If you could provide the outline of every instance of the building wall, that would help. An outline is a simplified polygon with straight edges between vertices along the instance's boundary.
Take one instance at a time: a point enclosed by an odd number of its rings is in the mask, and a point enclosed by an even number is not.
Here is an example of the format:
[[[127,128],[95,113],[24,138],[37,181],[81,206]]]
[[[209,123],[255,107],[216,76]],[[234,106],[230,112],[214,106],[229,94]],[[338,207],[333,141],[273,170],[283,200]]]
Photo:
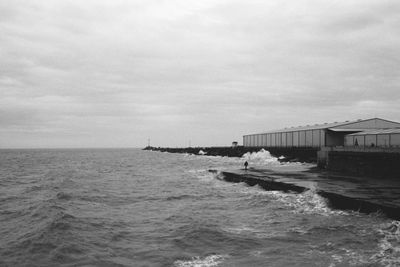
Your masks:
[[[370,146],[387,147],[400,147],[400,134],[398,133],[395,133],[391,134],[379,134],[361,135],[363,134],[357,135],[349,135],[345,137],[345,146],[355,146],[356,144],[356,139],[357,141],[357,145],[359,146],[372,147]]]
[[[321,146],[320,142],[321,144],[320,132],[322,131],[318,130],[313,130],[312,133],[312,146],[315,147],[319,147]]]
[[[299,131],[299,146],[301,147],[305,147],[306,145],[306,131]]]
[[[353,146],[355,143],[354,136],[346,136],[345,139],[345,146]]]
[[[391,146],[395,146],[399,147],[400,145],[400,134],[392,134],[390,137],[390,144]]]
[[[383,147],[387,147],[390,146],[390,134],[382,134],[377,136],[377,146]]]
[[[296,132],[291,133],[293,134],[293,146],[295,147],[299,147],[299,133],[298,131]]]
[[[377,142],[377,135],[365,135],[365,145],[368,146],[376,146]]]
[[[287,145],[287,141],[286,143],[287,139],[287,133],[285,132],[283,133],[281,133],[281,145],[282,147],[286,147]]]
[[[305,146],[307,147],[311,147],[312,145],[312,130],[308,130],[306,131],[305,132]]]
[[[343,146],[344,142],[344,138],[346,134],[347,133],[336,132],[330,131],[326,131],[326,146]]]
[[[278,147],[281,147],[282,145],[282,133],[278,133],[274,134],[276,135],[276,145],[274,146]]]
[[[354,142],[356,142],[356,140],[358,141],[358,145],[361,146],[365,146],[365,136],[355,136],[354,138]]]
[[[287,147],[293,147],[293,132],[288,132],[286,138],[287,138],[286,141]]]
[[[318,147],[325,146],[325,129],[320,129],[318,130],[296,131],[292,132],[288,132],[268,133],[259,134],[247,135],[243,137],[243,142],[244,146],[255,147]]]

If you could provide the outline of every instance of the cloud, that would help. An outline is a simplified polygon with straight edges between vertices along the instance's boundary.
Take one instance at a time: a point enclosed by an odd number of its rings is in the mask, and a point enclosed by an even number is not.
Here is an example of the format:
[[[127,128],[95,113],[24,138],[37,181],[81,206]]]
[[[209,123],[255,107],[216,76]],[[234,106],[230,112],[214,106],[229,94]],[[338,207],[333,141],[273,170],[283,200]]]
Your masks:
[[[314,0],[282,1],[179,1],[93,1],[18,1],[0,0],[0,137],[0,147],[71,146],[144,146],[149,136],[160,146],[176,146],[187,145],[187,139],[193,139],[191,144],[206,145],[224,145],[246,133],[295,125],[371,117],[378,116],[394,120],[400,119],[396,106],[399,100],[400,4],[394,0],[360,0],[327,2]]]

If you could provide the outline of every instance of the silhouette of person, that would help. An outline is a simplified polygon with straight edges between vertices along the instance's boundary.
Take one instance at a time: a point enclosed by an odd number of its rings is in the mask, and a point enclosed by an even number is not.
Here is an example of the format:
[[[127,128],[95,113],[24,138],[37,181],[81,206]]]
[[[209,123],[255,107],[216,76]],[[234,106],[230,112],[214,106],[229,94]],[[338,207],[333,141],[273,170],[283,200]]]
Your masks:
[[[246,160],[244,164],[245,170],[247,170],[248,166],[248,162]]]

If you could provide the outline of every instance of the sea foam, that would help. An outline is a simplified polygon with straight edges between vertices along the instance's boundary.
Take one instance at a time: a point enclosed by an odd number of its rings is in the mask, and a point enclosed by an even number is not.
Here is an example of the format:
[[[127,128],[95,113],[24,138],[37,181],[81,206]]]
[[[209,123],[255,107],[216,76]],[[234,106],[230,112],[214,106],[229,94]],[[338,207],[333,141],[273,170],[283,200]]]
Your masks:
[[[277,191],[268,191],[271,196],[278,200],[282,202],[287,206],[293,208],[295,213],[312,214],[317,214],[326,216],[333,215],[346,215],[348,212],[337,210],[332,210],[328,205],[328,200],[319,195],[313,190],[308,190],[300,194],[294,193],[288,193]]]
[[[252,164],[255,165],[261,165],[275,163],[279,163],[278,158],[275,157],[270,154],[270,152],[264,149],[259,150],[261,151],[251,153],[249,152],[245,153],[242,157],[242,160],[251,161]]]
[[[400,221],[392,221],[392,222],[383,226],[383,228],[378,230],[378,232],[382,237],[382,238],[378,246],[379,246],[380,251],[370,259],[380,262],[386,266],[400,266]]]
[[[174,262],[174,266],[177,267],[210,267],[217,266],[228,256],[224,255],[211,255],[203,258],[197,257],[193,257],[192,259],[188,260],[178,260]]]

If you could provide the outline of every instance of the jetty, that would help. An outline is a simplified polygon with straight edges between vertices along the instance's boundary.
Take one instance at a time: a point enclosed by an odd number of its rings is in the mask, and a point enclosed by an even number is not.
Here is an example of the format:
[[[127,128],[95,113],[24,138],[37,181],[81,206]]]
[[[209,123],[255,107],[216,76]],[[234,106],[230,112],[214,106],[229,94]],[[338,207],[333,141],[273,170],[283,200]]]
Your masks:
[[[259,152],[264,147],[251,147],[237,146],[233,147],[229,146],[209,147],[188,147],[178,148],[162,147],[158,147],[147,146],[143,150],[164,152],[173,153],[184,153],[196,155],[212,156],[233,157],[242,157],[246,153]],[[311,148],[284,148],[280,147],[278,148],[272,147],[274,148],[264,148],[267,150],[275,157],[279,157],[283,155],[285,157],[278,160],[283,161],[289,161],[315,163],[317,162],[317,155],[318,149],[310,147]]]
[[[352,176],[346,176],[342,174],[322,171],[313,168],[286,170],[286,171],[266,169],[257,169],[251,168],[247,171],[242,169],[226,171],[210,170],[217,178],[236,183],[243,182],[251,186],[258,185],[265,190],[291,192],[301,193],[309,189],[328,200],[329,207],[342,210],[351,210],[366,213],[380,212],[393,219],[400,220],[400,181],[391,179],[380,179]]]

